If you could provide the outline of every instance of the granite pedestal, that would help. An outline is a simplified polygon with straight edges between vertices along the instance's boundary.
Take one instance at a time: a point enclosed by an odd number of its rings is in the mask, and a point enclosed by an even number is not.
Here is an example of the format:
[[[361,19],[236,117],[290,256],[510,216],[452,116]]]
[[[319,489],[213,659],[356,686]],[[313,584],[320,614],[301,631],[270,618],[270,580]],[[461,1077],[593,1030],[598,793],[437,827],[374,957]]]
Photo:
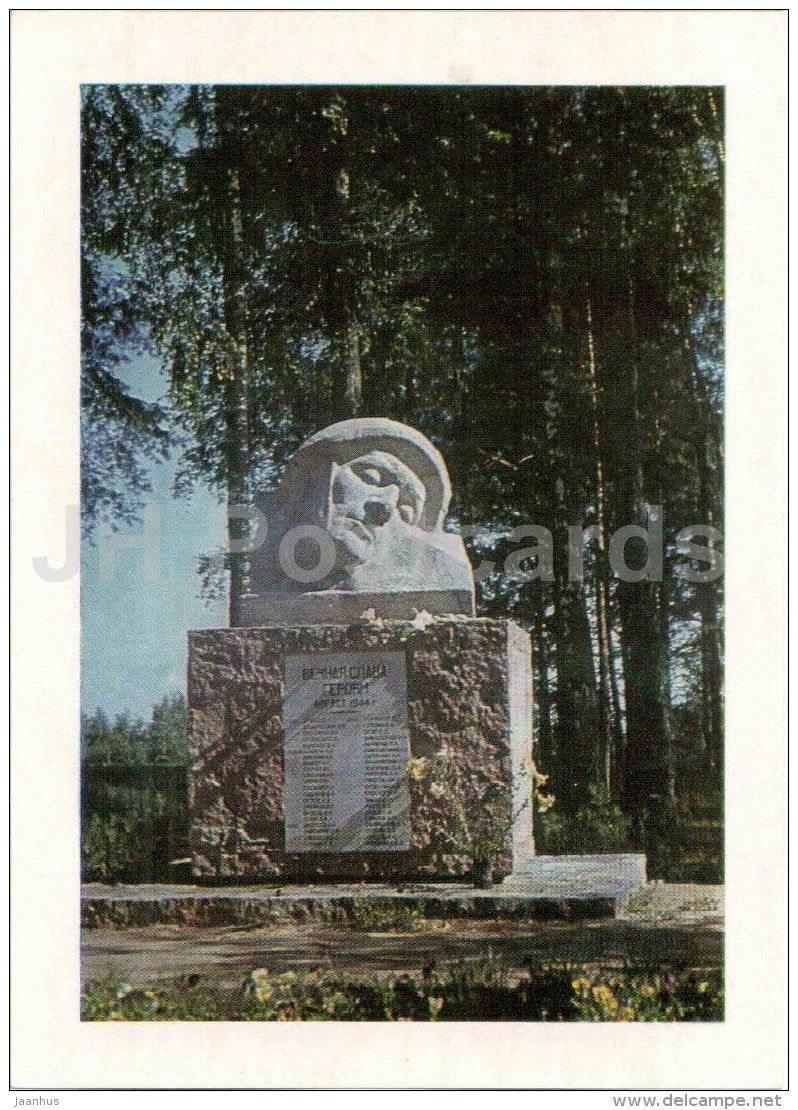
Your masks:
[[[468,875],[472,862],[445,819],[446,803],[407,773],[408,761],[431,759],[443,748],[451,751],[473,798],[484,797],[486,787],[505,818],[496,863],[497,878],[523,869],[533,855],[530,770],[532,742],[530,645],[528,635],[511,621],[453,617],[436,619],[422,628],[404,621],[361,622],[353,625],[221,629],[189,633],[188,702],[189,707],[191,844],[194,876],[210,881],[294,879],[317,882],[339,879],[452,879]],[[363,805],[348,822],[335,825],[336,814],[356,795]]]

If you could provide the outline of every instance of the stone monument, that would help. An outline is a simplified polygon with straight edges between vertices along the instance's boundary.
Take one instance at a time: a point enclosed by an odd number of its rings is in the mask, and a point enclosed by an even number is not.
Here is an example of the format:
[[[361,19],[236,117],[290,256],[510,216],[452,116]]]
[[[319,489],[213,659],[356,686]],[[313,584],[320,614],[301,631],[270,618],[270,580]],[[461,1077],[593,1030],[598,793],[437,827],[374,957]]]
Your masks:
[[[253,592],[243,598],[243,625],[254,626],[308,623],[337,623],[359,618],[363,612],[372,608],[376,616],[393,619],[411,618],[420,610],[435,615],[474,615],[474,585],[472,572],[461,536],[442,530],[452,493],[445,462],[433,444],[414,429],[388,419],[365,418],[339,422],[310,437],[291,459],[279,488],[255,500],[268,522],[267,538],[254,554],[251,569]]]
[[[475,618],[473,574],[461,537],[443,530],[452,490],[443,458],[429,440],[413,429],[387,419],[354,419],[335,424],[308,438],[289,462],[280,486],[257,501],[268,522],[267,537],[252,558],[252,591],[244,599],[242,627],[189,633],[188,699],[191,752],[191,846],[195,876],[210,879],[449,879],[469,874],[479,853],[489,853],[499,876],[521,872],[532,857],[532,745],[530,644],[528,635],[511,621]]]

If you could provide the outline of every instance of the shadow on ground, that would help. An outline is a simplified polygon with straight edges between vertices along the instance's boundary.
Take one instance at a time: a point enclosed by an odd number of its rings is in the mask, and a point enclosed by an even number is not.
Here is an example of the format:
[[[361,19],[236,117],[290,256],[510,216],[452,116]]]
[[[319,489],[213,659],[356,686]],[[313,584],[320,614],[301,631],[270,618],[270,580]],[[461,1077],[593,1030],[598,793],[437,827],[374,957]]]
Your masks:
[[[619,918],[575,923],[477,920],[417,921],[409,932],[367,932],[349,925],[292,924],[268,927],[227,926],[216,928],[175,925],[159,925],[122,929],[88,929],[83,932],[82,977],[85,984],[112,974],[134,983],[150,983],[192,974],[222,986],[237,983],[252,969],[261,966],[275,972],[317,968],[367,972],[413,970],[484,958],[489,953],[507,968],[522,968],[543,963],[565,963],[619,966],[629,963],[691,967],[720,967],[723,958],[722,887],[648,887]]]

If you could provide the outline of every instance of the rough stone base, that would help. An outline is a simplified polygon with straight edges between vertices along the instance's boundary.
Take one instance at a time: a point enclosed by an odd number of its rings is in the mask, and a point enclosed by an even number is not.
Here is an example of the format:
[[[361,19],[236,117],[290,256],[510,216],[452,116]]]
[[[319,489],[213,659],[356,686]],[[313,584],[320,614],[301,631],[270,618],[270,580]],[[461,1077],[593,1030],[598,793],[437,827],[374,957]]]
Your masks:
[[[266,886],[205,888],[199,887],[152,886],[111,888],[89,883],[81,893],[81,920],[84,928],[120,928],[157,924],[180,924],[211,927],[235,924],[270,925],[295,922],[346,923],[358,917],[358,907],[388,911],[402,907],[411,909],[430,919],[474,918],[479,919],[580,920],[613,916],[627,897],[611,890],[588,895],[553,890],[547,893],[510,890],[501,885],[483,891],[461,883],[409,884],[405,886],[372,883],[361,885]]]
[[[377,650],[405,652],[407,671],[407,715],[411,758],[432,757],[444,744],[452,749],[467,781],[496,784],[507,815],[515,814],[496,867],[498,878],[524,866],[532,856],[531,804],[523,804],[531,789],[531,673],[528,635],[510,621],[447,617],[419,629],[409,622],[393,621],[292,628],[236,628],[189,633],[188,704],[189,709],[191,842],[195,876],[211,879],[237,878],[251,881],[290,878],[316,882],[347,878],[375,880],[426,878],[448,879],[468,875],[471,860],[453,848],[441,825],[434,798],[411,782],[411,849],[405,852],[287,853],[284,848],[283,801],[283,692],[285,655]]]

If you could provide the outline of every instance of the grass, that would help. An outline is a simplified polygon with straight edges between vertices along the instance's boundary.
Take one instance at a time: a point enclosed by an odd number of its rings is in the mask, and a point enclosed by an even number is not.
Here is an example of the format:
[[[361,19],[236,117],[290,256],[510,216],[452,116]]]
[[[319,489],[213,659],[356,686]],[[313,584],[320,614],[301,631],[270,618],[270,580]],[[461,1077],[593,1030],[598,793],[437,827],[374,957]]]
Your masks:
[[[635,1021],[723,1021],[723,974],[717,969],[597,969],[583,965],[548,965],[512,973],[489,958],[473,963],[459,963],[439,971],[431,967],[421,972],[359,975],[323,970],[274,974],[264,969],[253,970],[237,990],[225,990],[196,982],[192,976],[167,984],[138,989],[111,977],[88,986],[81,998],[81,1019],[88,1021]]]
[[[374,933],[404,933],[418,931],[424,928],[427,922],[422,908],[407,903],[376,899],[372,901],[355,901],[352,905],[348,921],[349,927],[359,931]]]
[[[653,921],[670,918],[684,913],[709,914],[722,914],[723,908],[722,897],[700,894],[679,896],[669,893],[668,887],[648,887],[633,894],[628,900],[625,907],[627,913],[635,915],[644,915]]]

